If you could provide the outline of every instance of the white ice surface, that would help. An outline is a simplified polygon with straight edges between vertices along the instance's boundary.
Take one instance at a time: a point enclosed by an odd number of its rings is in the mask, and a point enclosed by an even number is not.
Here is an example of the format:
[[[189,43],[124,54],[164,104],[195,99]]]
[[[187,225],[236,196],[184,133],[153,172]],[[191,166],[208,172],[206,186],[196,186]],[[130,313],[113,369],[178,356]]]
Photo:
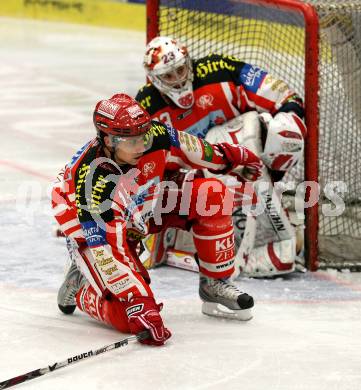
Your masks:
[[[138,33],[41,22],[0,19],[0,116],[1,140],[0,173],[0,381],[121,339],[123,335],[85,316],[77,310],[73,316],[64,316],[57,310],[56,293],[62,280],[66,254],[63,240],[52,236],[53,221],[50,215],[47,189],[50,181],[75,150],[93,135],[91,112],[96,101],[121,90],[133,94],[144,80],[141,62],[145,37]],[[300,274],[269,280],[242,279],[238,282],[243,289],[254,296],[256,303],[253,320],[242,323],[206,317],[200,313],[200,302],[197,294],[198,278],[195,273],[164,267],[151,272],[153,288],[157,299],[164,302],[163,318],[174,335],[163,348],[154,348],[133,344],[46,375],[18,386],[26,389],[198,389],[291,390],[360,390],[361,384],[361,277],[358,273],[323,272]]]

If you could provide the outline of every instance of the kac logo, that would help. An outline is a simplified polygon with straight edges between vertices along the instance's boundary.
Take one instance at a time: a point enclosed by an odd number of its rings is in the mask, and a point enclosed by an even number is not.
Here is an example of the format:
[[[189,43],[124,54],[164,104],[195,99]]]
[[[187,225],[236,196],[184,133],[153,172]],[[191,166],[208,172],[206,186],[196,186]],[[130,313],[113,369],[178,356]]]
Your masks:
[[[197,106],[203,109],[207,109],[205,108],[210,107],[213,105],[213,101],[214,99],[212,95],[208,94],[203,94],[205,95],[200,96],[196,103]]]
[[[150,162],[145,163],[142,169],[142,171],[143,175],[147,177],[149,175],[153,173],[155,169],[155,163],[154,161],[150,161]]]

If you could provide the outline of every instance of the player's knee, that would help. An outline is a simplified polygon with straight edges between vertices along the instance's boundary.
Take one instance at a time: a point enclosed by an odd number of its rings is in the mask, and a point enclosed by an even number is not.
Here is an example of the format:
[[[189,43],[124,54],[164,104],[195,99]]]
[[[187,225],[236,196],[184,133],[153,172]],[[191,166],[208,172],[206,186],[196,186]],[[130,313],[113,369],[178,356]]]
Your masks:
[[[123,333],[128,333],[130,332],[129,328],[128,321],[125,310],[125,306],[124,303],[115,298],[111,298],[108,300],[104,300],[104,318],[106,322],[116,329]]]
[[[102,322],[104,322],[121,332],[129,333],[128,320],[125,311],[125,307],[124,303],[118,300],[118,299],[111,295],[105,298],[104,295],[99,295],[91,285],[88,283],[80,289],[76,295],[76,303],[78,308],[85,313],[86,313],[91,317]]]
[[[225,216],[230,218],[233,206],[233,195],[224,184],[224,183],[217,179],[212,178],[208,179],[203,178],[201,179],[195,179],[193,183],[190,212],[191,218],[220,218]]]

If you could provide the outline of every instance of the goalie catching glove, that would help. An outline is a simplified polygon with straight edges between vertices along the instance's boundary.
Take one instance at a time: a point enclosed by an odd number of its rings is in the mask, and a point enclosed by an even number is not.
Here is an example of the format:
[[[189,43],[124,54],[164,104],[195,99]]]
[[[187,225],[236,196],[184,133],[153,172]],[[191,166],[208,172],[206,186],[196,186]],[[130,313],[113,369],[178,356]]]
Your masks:
[[[263,152],[261,156],[263,161],[267,167],[275,171],[286,172],[298,162],[303,157],[304,141],[307,131],[304,122],[295,114],[291,112],[280,112],[273,117],[267,113],[260,114],[260,121],[266,126],[267,132],[267,136]]]
[[[240,145],[225,143],[216,144],[223,153],[228,161],[231,165],[231,171],[235,171],[239,175],[245,180],[250,181],[255,181],[261,177],[262,173],[262,169],[263,165],[261,160],[252,151],[245,147]]]
[[[153,297],[133,297],[128,303],[126,307],[126,315],[127,313],[129,327],[132,334],[137,334],[142,331],[149,330],[151,338],[140,340],[139,341],[144,344],[160,346],[164,344],[166,340],[171,337],[171,333],[168,329],[164,327],[163,321],[160,314],[163,304],[156,304],[156,303]]]

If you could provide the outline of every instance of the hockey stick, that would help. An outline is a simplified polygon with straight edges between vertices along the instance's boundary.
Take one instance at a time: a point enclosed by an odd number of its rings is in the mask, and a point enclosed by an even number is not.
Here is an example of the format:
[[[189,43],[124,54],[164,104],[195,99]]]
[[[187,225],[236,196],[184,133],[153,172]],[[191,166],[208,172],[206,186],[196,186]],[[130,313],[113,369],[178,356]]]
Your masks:
[[[8,388],[38,377],[54,371],[61,368],[66,367],[72,364],[103,353],[128,345],[129,341],[141,340],[145,339],[149,337],[149,331],[144,331],[137,334],[138,335],[131,336],[122,340],[108,345],[101,348],[82,353],[69,358],[65,360],[46,367],[34,370],[25,374],[20,375],[4,381],[0,383],[0,389]]]

